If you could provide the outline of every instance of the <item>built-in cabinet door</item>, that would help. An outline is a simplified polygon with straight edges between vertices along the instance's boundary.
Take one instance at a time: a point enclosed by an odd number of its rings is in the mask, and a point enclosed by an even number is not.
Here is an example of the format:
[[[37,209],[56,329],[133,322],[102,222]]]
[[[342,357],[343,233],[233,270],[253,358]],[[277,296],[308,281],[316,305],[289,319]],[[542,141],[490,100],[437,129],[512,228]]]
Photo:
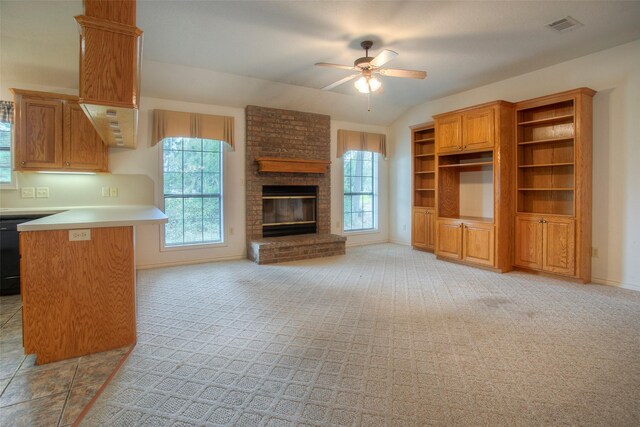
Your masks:
[[[413,211],[412,234],[412,246],[422,248],[426,248],[427,244],[427,235],[428,231],[426,210],[417,208]]]
[[[18,113],[16,119],[16,125],[18,132],[16,136],[16,169],[34,169],[38,170],[57,169],[61,168],[63,163],[63,124],[62,120],[63,108],[63,101],[21,97],[17,103]]]
[[[543,235],[543,227],[542,218],[535,216],[516,216],[515,231],[515,249],[514,264],[518,266],[538,269],[542,269]]]
[[[575,219],[559,217],[544,217],[543,230],[543,249],[542,253],[543,269],[551,272],[571,275],[575,275]]]
[[[494,228],[493,224],[476,223],[470,222],[465,222],[463,226],[463,259],[467,261],[490,266],[494,266]]]
[[[64,167],[76,170],[99,171],[107,171],[108,155],[107,148],[79,104],[72,102],[66,102],[64,109],[64,121],[65,125],[64,144]]]
[[[494,143],[495,139],[494,134],[495,129],[494,120],[494,112],[493,108],[487,108],[465,113],[463,116],[462,150],[467,150],[490,149],[494,148]]]
[[[455,115],[438,118],[435,123],[436,138],[435,136],[437,146],[435,150],[439,153],[454,152],[462,150],[462,116],[458,114]]]
[[[458,259],[462,259],[462,222],[454,220],[450,221],[444,220],[439,220],[437,223],[437,230],[436,245],[437,243],[436,253],[438,256]]]
[[[435,227],[435,209],[426,209],[426,226],[427,230],[426,239],[426,245],[428,249],[433,250],[435,249],[435,236],[436,232]]]

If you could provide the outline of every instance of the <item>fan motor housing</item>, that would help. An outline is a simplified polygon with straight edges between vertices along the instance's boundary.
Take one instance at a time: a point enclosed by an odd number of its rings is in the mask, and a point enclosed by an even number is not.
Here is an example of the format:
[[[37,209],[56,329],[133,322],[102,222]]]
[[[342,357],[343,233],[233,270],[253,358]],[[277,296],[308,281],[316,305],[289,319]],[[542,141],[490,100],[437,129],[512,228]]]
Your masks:
[[[367,69],[371,67],[370,62],[375,58],[366,56],[367,57],[362,57],[355,60],[354,62],[354,66],[363,69]]]

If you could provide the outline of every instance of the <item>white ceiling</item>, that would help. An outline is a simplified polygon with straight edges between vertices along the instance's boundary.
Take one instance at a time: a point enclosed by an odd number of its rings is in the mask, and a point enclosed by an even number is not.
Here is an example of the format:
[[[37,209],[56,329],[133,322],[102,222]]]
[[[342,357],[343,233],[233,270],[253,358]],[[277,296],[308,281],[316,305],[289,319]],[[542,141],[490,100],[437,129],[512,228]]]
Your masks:
[[[316,100],[316,110],[335,110],[337,103],[344,109],[343,120],[361,118],[364,122],[388,124],[409,107],[440,97],[528,72],[640,38],[640,1],[508,1],[504,2],[358,1],[160,1],[138,0],[138,25],[144,32],[144,59],[152,64],[166,63],[210,71],[221,82],[237,82],[231,86],[218,85],[221,95],[203,92],[203,86],[215,93],[215,85],[177,78],[150,76],[146,85],[143,67],[143,95],[174,97],[188,101],[216,103],[230,97],[230,86],[240,102],[268,104],[274,93],[280,93],[280,106],[299,108],[296,104],[311,109],[309,99]],[[2,74],[11,77],[19,73],[22,79],[67,87],[77,87],[78,37],[73,16],[82,13],[81,1],[2,1]],[[383,91],[371,97],[378,114],[357,116],[347,114],[351,108],[363,109],[365,96],[356,92],[351,83],[336,88],[332,94],[319,93],[318,89],[350,74],[346,71],[315,67],[317,61],[350,64],[363,54],[358,43],[366,39],[374,40],[373,55],[384,47],[400,53],[387,67],[425,70],[429,73],[426,81],[383,77]],[[585,25],[564,35],[548,29],[544,25],[568,15]],[[238,76],[251,78],[246,85],[238,84]],[[243,90],[244,86],[252,88],[253,94]],[[318,111],[334,116],[336,111]]]

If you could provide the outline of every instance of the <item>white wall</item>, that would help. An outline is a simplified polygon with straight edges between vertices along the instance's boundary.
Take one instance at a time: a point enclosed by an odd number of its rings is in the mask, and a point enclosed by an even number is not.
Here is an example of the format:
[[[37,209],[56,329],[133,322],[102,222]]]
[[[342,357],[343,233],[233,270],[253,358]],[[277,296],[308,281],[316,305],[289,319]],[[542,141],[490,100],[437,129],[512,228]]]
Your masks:
[[[585,86],[598,91],[594,99],[593,152],[593,247],[598,248],[599,256],[593,259],[593,281],[603,283],[640,289],[640,264],[637,257],[640,252],[640,192],[637,187],[640,179],[640,70],[640,40],[516,77],[423,104],[411,109],[395,122],[390,129],[391,150],[390,163],[390,241],[410,244],[411,202],[410,185],[411,181],[410,142],[409,126],[431,120],[433,115],[498,99],[514,102]]]

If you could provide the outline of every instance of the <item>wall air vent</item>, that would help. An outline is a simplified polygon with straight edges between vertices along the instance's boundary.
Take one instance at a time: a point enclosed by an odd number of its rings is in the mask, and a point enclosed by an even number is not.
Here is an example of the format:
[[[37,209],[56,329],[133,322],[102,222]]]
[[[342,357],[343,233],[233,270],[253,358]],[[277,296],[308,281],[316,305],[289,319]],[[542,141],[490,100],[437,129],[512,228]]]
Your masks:
[[[567,17],[557,20],[546,25],[549,28],[561,33],[569,32],[584,25],[572,17],[568,16]]]

